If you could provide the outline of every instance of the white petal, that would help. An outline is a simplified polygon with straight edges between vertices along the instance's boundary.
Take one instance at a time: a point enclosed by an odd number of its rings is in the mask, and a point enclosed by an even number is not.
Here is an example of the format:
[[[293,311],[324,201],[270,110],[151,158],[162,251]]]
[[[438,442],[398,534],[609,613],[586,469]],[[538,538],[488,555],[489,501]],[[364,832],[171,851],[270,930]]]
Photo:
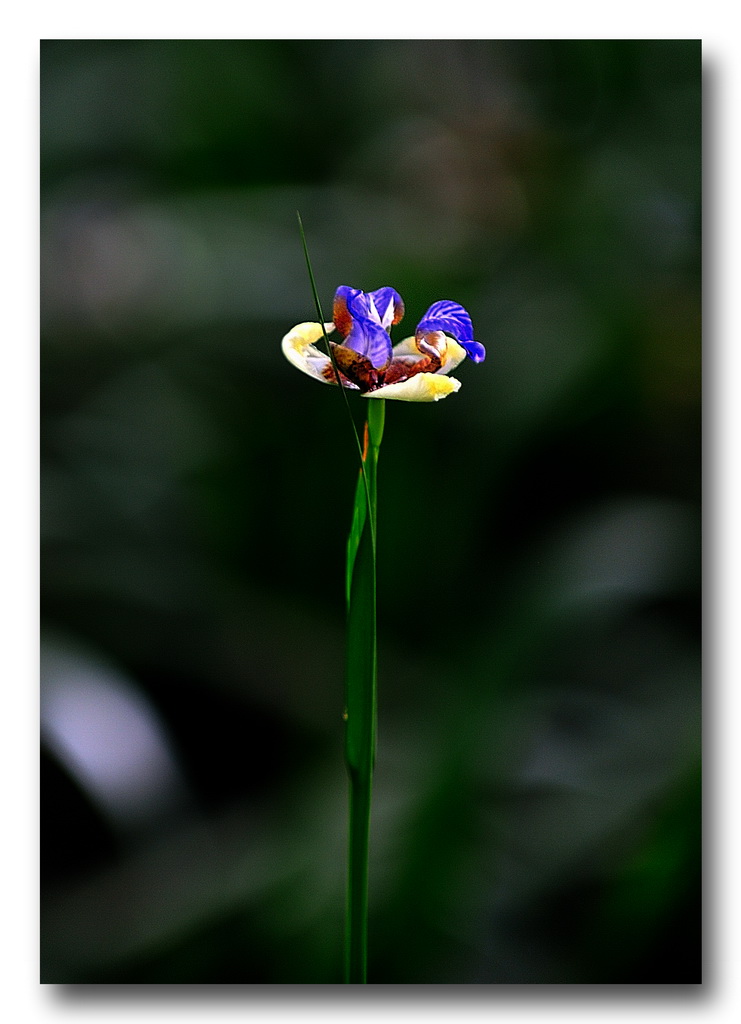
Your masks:
[[[314,346],[316,342],[323,338],[322,324],[316,322],[304,322],[292,328],[282,339],[282,350],[287,359],[297,368],[307,374],[325,383],[335,383],[323,376],[323,371],[331,365],[331,361],[326,353]],[[334,329],[334,324],[330,323],[323,326],[327,334],[331,333]]]
[[[466,352],[453,338],[445,337],[447,343],[446,358],[437,374],[448,374],[460,364],[466,357]],[[393,348],[393,357],[412,357],[422,358],[413,335],[402,341]]]
[[[420,373],[403,381],[388,385],[363,395],[366,398],[378,398],[417,402],[426,402],[437,401],[450,394],[458,391],[461,385],[457,379],[438,373]]]

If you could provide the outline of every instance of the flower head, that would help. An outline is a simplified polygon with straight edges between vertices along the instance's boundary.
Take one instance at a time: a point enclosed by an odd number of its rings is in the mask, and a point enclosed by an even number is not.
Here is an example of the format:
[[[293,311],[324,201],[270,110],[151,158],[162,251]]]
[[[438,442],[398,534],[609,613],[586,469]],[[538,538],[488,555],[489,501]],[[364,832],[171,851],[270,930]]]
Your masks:
[[[474,339],[470,316],[462,306],[449,300],[436,301],[426,312],[413,335],[392,347],[389,330],[404,316],[404,304],[399,294],[389,286],[368,293],[346,286],[339,286],[334,297],[332,324],[307,322],[297,325],[283,337],[282,348],[287,358],[300,370],[325,383],[336,384],[338,376],[342,386],[358,391],[365,397],[417,401],[436,401],[459,389],[461,382],[447,375],[467,357],[478,363],[485,359],[485,348]],[[315,344],[324,336],[336,330],[342,341],[329,341],[334,361]]]

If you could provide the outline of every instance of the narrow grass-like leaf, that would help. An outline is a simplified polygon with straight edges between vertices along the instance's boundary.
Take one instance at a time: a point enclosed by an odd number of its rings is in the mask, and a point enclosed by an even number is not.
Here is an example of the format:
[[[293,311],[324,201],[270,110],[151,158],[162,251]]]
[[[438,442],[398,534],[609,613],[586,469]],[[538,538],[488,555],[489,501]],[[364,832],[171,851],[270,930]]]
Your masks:
[[[359,475],[356,487],[352,519],[347,548],[346,595],[349,607],[350,601],[352,574],[357,550],[366,521],[369,506],[375,508],[375,476],[377,469],[378,454],[385,424],[385,401],[375,399],[370,405],[366,423],[362,456],[364,467],[368,467],[367,458],[370,449],[372,455],[373,485],[371,486],[368,471]],[[373,539],[375,540],[376,523],[374,510],[372,522]]]
[[[364,453],[345,389],[341,385],[340,371],[337,365],[330,341],[324,326],[325,322],[311,263],[302,220],[300,213],[296,211],[311,288],[319,323],[321,327],[328,355],[332,364],[336,380],[343,398],[354,436],[360,461],[360,467],[366,498],[367,507],[370,508],[371,500],[364,462]],[[373,543],[375,547],[375,529],[372,525]]]
[[[377,471],[379,448],[370,441],[371,431],[367,430],[364,456],[365,472],[370,494],[370,516],[363,512],[364,502],[360,485],[356,489],[356,500],[348,543],[347,579],[349,592],[347,625],[348,631],[348,646],[345,717],[346,725],[346,758],[351,774],[362,776],[372,770],[374,750],[376,671],[376,555],[373,537],[377,514]],[[378,401],[378,407],[372,407],[375,415],[383,415],[383,403]]]
[[[367,520],[368,505],[366,497],[365,483],[363,473],[359,472],[356,486],[351,525],[347,545],[346,574],[346,600],[348,609],[350,608],[351,598],[351,587],[356,556],[361,537]]]

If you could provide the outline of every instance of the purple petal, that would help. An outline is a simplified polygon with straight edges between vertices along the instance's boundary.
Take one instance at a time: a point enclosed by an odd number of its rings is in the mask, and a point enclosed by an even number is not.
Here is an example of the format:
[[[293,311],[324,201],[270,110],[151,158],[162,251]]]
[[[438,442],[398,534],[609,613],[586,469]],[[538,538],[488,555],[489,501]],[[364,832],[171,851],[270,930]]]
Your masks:
[[[441,331],[450,335],[455,338],[474,362],[483,362],[486,354],[484,346],[474,340],[472,321],[466,310],[459,304],[449,300],[440,300],[432,305],[427,311],[417,327],[416,337],[435,331]]]
[[[358,289],[354,289],[343,286],[338,291],[343,290],[346,295],[347,307],[353,319],[365,319],[380,324],[380,317],[378,316],[372,303],[372,293],[366,293]]]
[[[378,321],[384,329],[389,330],[392,325],[399,323],[404,314],[404,305],[400,295],[392,288],[387,286],[367,294],[367,298],[372,300],[378,315]],[[376,320],[371,311],[371,318]]]
[[[353,316],[350,306],[355,296],[362,294],[359,290],[344,285],[338,287],[335,294],[333,305],[333,319],[335,326],[340,334],[346,338],[352,328]]]
[[[336,290],[333,308],[333,319],[338,332],[344,337],[344,344],[370,361],[375,368],[385,367],[391,359],[391,345],[388,335],[391,326],[403,317],[404,307],[400,296],[393,288],[385,287],[369,293],[347,286],[341,286]]]
[[[365,318],[379,324],[386,329],[400,321],[404,313],[404,305],[400,295],[392,288],[387,286],[369,293],[347,286],[340,286],[336,291],[334,301],[335,315],[339,309],[341,322],[347,313],[353,318]]]
[[[392,358],[392,347],[390,337],[381,325],[363,317],[354,319],[351,331],[344,341],[345,346],[352,349],[367,358],[375,368],[379,369],[386,366]]]

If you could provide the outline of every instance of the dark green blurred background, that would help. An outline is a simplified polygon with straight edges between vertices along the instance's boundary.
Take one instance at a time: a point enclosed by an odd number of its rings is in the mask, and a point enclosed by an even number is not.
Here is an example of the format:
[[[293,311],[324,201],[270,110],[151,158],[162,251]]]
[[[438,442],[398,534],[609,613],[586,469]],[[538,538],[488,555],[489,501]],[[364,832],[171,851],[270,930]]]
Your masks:
[[[332,983],[340,980],[344,883],[345,779],[342,758],[343,558],[357,464],[340,394],[296,372],[281,355],[280,338],[295,322],[315,318],[295,217],[301,209],[325,310],[337,285],[397,288],[407,304],[398,342],[434,300],[452,298],[468,308],[488,360],[460,367],[461,393],[433,406],[389,402],[380,473],[380,730],[372,851],[370,980],[380,983],[663,983],[700,981],[700,289],[701,53],[696,41],[47,41],[41,45],[42,487],[42,980],[47,982]]]

